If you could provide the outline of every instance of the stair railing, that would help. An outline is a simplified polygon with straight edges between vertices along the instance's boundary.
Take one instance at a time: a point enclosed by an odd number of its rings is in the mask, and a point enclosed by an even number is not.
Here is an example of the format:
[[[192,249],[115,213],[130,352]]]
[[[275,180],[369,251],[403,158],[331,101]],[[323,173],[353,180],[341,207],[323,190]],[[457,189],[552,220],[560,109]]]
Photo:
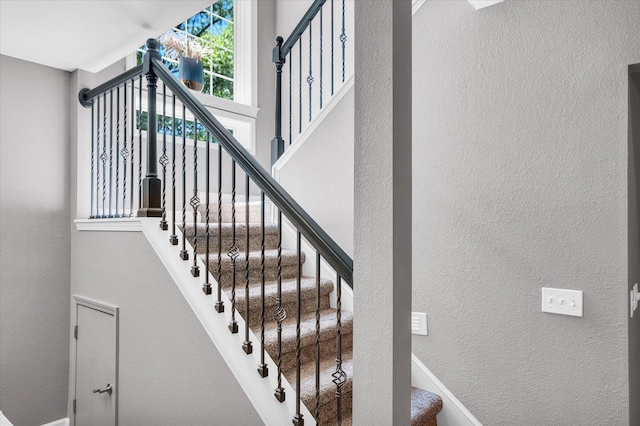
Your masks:
[[[338,425],[342,422],[342,387],[348,379],[342,368],[341,301],[341,281],[352,287],[353,261],[195,97],[161,62],[157,40],[149,39],[144,63],[93,89],[83,89],[79,94],[80,104],[91,109],[91,218],[109,218],[135,216],[161,217],[160,226],[163,230],[171,229],[170,244],[179,245],[177,227],[182,230],[182,245],[178,256],[186,262],[192,256],[191,274],[195,277],[201,275],[198,260],[200,243],[206,246],[203,259],[205,265],[203,291],[208,295],[212,293],[211,275],[217,282],[217,297],[213,305],[218,313],[225,311],[222,295],[222,278],[231,280],[231,313],[230,332],[238,334],[236,291],[242,276],[237,261],[241,254],[238,244],[236,208],[237,184],[237,167],[244,173],[246,249],[244,257],[245,324],[243,350],[248,354],[254,352],[249,332],[250,237],[249,232],[250,215],[249,210],[251,188],[256,187],[260,191],[261,263],[259,282],[261,286],[260,335],[260,363],[256,368],[262,378],[269,376],[265,358],[265,224],[266,198],[277,208],[277,277],[277,304],[273,317],[277,323],[278,340],[276,358],[278,386],[273,392],[279,402],[286,400],[282,382],[282,323],[287,317],[282,298],[282,235],[284,217],[295,228],[297,268],[296,357],[296,411],[292,422],[299,426],[305,425],[300,406],[301,378],[301,280],[303,256],[301,252],[302,237],[314,248],[317,262],[316,290],[318,294],[316,310],[316,409],[314,415],[318,422],[320,367],[319,333],[320,329],[320,263],[323,258],[336,273],[336,366],[332,381],[336,386],[336,404]],[[226,252],[231,270],[223,270],[222,227],[223,187],[231,189],[231,212],[232,232],[231,245]],[[211,180],[216,174],[217,181],[217,228],[212,233],[210,205]],[[230,162],[231,182],[223,181],[223,169]],[[147,82],[147,99],[145,110],[142,94],[143,75]],[[189,225],[194,229],[191,238],[192,251],[187,248],[186,241]],[[217,232],[217,253],[210,253],[209,244],[215,237]],[[201,210],[200,191],[204,186],[206,209]],[[212,164],[210,151],[217,146],[217,164]],[[199,148],[204,148],[204,173],[202,173],[202,160],[198,158]],[[203,231],[198,230],[198,211],[205,223]],[[158,81],[162,82],[162,97],[157,98]],[[192,212],[192,224],[187,223],[187,210]],[[178,191],[181,196],[181,207],[176,206]],[[189,154],[186,147],[192,140],[193,150]],[[171,174],[171,183],[167,181],[167,167]],[[162,165],[162,176],[158,172],[157,164]],[[141,172],[144,164],[146,172],[143,179]],[[161,146],[157,135],[162,134]],[[167,112],[167,98],[171,106]],[[143,145],[143,132],[147,143]],[[210,268],[211,262],[218,267]]]
[[[282,156],[286,148],[306,127],[312,121],[314,113],[323,109],[326,98],[334,95],[340,85],[345,82],[346,72],[346,46],[347,38],[345,17],[346,13],[345,0],[315,0],[288,38],[277,37],[272,57],[275,68],[275,117],[274,136],[271,147],[271,161],[272,165]],[[288,144],[282,135],[283,101],[289,107],[284,112],[288,121]],[[287,99],[283,99],[283,71],[288,75]],[[329,94],[323,83],[326,76],[330,79]],[[329,64],[324,57],[325,48],[329,50]],[[294,46],[298,57],[294,58]],[[303,51],[308,49],[308,54],[303,55]],[[328,22],[323,18],[328,14]],[[336,14],[340,15],[336,23]],[[288,61],[288,71],[285,66]],[[294,93],[298,98],[296,103]],[[337,43],[341,44],[336,48]]]

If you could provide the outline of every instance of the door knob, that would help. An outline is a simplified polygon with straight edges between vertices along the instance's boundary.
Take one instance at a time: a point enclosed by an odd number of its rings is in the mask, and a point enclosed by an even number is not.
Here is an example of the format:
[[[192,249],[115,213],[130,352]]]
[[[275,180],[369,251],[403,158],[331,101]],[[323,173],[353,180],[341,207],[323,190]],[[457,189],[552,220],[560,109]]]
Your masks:
[[[105,388],[101,389],[95,389],[94,388],[93,393],[97,393],[101,394],[103,393],[107,393],[110,395],[112,394],[113,390],[111,385],[110,384],[106,384],[108,385]]]

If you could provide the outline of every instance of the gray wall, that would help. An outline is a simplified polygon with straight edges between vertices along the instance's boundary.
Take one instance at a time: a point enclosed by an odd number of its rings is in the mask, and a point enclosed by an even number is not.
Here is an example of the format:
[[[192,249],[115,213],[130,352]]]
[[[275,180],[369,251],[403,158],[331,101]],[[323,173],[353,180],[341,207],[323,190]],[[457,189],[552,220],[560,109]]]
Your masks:
[[[353,256],[354,182],[354,122],[353,118],[354,102],[353,87],[349,91],[296,152],[290,157],[280,170],[279,182],[284,188],[350,256]]]
[[[246,426],[262,424],[261,420],[182,295],[142,233],[81,232],[72,230],[72,256],[71,293],[119,306],[120,312],[119,391],[119,422],[125,425],[207,425],[212,424]]]
[[[640,153],[640,64],[637,64],[638,71],[633,74],[629,82],[630,107],[629,146],[629,265],[629,291],[635,283],[640,283]],[[629,319],[629,369],[630,381],[629,385],[630,401],[636,401],[630,404],[630,425],[640,424],[640,375],[640,310],[636,309],[634,317]]]
[[[0,183],[1,187],[0,218],[1,239],[0,274],[0,410],[17,426],[39,425],[66,417],[68,381],[68,347],[70,257],[69,252],[69,96],[70,75],[66,72],[1,55],[0,60],[1,123],[0,128]]]
[[[414,239],[413,309],[429,315],[429,336],[413,338],[413,351],[483,424],[623,425],[629,423],[627,241],[627,66],[640,60],[640,1],[509,1],[475,12],[466,1],[430,1],[414,17]],[[585,317],[577,318],[540,313],[540,293],[543,286],[584,290]]]

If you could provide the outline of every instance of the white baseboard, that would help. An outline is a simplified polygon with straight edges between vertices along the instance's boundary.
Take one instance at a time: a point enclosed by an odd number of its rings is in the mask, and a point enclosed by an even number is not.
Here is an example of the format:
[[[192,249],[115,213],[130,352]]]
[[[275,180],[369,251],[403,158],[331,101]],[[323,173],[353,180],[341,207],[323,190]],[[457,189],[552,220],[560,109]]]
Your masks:
[[[68,418],[64,418],[46,424],[41,426],[69,426],[70,424],[70,419]]]
[[[413,386],[430,391],[440,396],[443,402],[443,408],[437,417],[438,426],[483,426],[471,413],[435,375],[412,353],[412,360],[411,381]]]

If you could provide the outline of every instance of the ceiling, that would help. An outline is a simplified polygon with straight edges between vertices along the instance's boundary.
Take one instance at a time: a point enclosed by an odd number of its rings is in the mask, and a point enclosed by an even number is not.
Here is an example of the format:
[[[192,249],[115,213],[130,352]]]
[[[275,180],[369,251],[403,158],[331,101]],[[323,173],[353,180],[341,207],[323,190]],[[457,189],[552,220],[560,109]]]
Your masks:
[[[0,54],[9,56],[69,71],[80,69],[96,73],[129,54],[151,37],[156,37],[176,24],[215,2],[210,0],[137,1],[133,0],[107,1],[103,0],[0,0]]]

